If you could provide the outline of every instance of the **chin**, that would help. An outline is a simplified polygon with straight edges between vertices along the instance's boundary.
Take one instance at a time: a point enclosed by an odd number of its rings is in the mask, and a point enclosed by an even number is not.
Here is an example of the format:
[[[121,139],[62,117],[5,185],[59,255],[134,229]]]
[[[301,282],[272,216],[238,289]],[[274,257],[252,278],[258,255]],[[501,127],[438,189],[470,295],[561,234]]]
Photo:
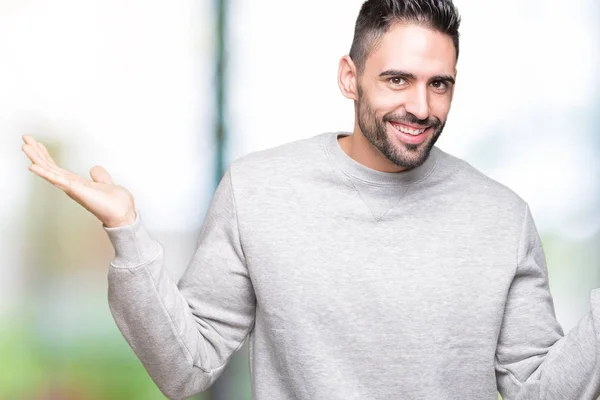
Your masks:
[[[402,142],[394,142],[393,139],[388,142],[394,150],[394,154],[393,157],[388,157],[393,163],[401,167],[414,168],[424,163],[428,156],[430,148],[431,137],[419,144],[409,144]]]

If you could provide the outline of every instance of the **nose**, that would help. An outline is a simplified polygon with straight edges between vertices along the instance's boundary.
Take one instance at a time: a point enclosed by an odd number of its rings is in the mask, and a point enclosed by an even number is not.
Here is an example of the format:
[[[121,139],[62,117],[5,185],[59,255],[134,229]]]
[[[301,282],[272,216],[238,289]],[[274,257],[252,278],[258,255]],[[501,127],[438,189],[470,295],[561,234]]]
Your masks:
[[[426,88],[422,88],[415,85],[410,92],[408,96],[407,100],[405,104],[405,108],[406,112],[410,113],[419,119],[424,120],[429,117],[429,113],[428,94]]]

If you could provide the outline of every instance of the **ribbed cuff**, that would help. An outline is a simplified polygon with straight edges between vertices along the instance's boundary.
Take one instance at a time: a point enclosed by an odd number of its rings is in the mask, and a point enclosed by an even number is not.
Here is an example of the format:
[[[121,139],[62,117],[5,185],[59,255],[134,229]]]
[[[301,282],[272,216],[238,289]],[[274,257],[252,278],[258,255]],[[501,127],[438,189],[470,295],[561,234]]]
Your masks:
[[[115,251],[115,257],[111,263],[114,267],[125,268],[131,268],[151,261],[156,258],[160,251],[160,244],[151,238],[143,223],[140,211],[136,208],[136,218],[132,224],[123,226],[110,228],[103,225],[101,226],[106,232],[112,244]]]

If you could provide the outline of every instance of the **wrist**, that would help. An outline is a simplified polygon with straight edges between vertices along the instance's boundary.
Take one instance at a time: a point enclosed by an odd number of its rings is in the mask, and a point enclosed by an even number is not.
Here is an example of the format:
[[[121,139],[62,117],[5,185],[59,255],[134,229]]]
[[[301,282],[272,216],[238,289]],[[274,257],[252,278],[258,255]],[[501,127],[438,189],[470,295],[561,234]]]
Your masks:
[[[131,225],[135,222],[137,215],[136,210],[132,210],[127,213],[125,217],[119,221],[107,223],[103,223],[104,227],[111,228],[116,228]]]

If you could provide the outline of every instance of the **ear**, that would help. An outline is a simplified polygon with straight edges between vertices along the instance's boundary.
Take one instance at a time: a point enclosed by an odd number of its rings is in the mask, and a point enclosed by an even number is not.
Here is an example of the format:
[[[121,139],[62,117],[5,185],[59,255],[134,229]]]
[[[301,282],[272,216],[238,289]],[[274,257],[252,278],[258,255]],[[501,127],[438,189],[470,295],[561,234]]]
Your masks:
[[[344,55],[340,60],[339,64],[338,73],[338,85],[342,93],[346,98],[358,101],[357,80],[358,79],[356,71],[356,67],[352,59],[348,55]]]

